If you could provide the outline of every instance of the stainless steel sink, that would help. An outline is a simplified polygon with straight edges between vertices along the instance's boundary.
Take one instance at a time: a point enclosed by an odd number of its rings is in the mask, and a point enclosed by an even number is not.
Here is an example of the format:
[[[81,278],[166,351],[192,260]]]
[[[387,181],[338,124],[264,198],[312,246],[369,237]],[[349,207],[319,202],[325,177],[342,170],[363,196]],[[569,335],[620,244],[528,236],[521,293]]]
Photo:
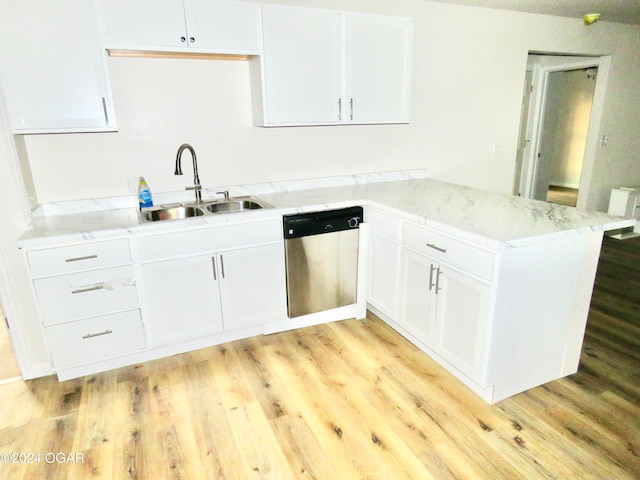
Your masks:
[[[142,220],[154,222],[152,221],[181,219],[193,217],[202,216],[206,214],[202,208],[196,206],[184,205],[179,206],[162,207],[146,210],[141,212]]]
[[[163,220],[168,220],[183,219],[192,217],[207,216],[217,214],[231,213],[273,207],[252,197],[241,197],[209,202],[204,202],[197,204],[181,204],[161,205],[140,211],[142,222],[153,222]]]
[[[262,209],[264,205],[253,200],[234,200],[222,201],[209,204],[205,206],[206,210],[207,210],[213,213],[225,213],[236,212],[245,210]]]

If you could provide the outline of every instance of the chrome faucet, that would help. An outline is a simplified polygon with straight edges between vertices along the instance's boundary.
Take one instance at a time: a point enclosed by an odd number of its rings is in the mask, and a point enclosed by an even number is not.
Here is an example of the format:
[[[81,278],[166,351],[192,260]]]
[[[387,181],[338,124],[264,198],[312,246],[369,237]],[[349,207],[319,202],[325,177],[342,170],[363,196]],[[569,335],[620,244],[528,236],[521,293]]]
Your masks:
[[[184,188],[187,190],[195,190],[196,203],[201,203],[202,201],[201,186],[199,177],[198,170],[196,155],[195,151],[190,144],[184,144],[179,147],[176,157],[175,175],[182,175],[183,173],[181,167],[181,157],[184,150],[186,149],[190,151],[192,157],[194,174],[194,185],[189,187]]]

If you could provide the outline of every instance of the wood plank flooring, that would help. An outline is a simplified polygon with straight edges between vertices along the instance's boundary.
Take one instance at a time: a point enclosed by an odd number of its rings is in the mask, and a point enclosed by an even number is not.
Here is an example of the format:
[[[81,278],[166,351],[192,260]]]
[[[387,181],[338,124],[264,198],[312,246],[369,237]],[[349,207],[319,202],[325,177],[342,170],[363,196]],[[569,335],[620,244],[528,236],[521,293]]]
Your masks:
[[[42,462],[27,464],[0,463],[0,479],[265,479],[493,479],[640,479],[640,239],[622,241],[605,239],[579,373],[489,406],[375,316],[363,321],[351,320],[234,342],[186,354],[61,383],[52,377],[0,385],[0,452],[40,452]],[[61,452],[79,463],[65,463],[44,461],[47,452]]]

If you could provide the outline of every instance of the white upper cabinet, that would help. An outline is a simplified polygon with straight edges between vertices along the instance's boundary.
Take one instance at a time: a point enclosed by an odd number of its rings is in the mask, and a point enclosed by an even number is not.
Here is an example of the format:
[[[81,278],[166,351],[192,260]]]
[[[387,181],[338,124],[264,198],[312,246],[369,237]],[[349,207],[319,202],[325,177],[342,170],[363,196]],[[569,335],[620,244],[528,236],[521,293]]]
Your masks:
[[[409,123],[409,113],[411,62],[412,21],[408,19],[368,15],[346,15],[346,81],[346,97],[348,104],[348,121],[355,123]]]
[[[263,49],[264,99],[266,106],[266,125],[333,123],[339,122],[342,98],[343,64],[342,16],[338,13],[283,7],[264,7],[262,15],[264,44]]]
[[[259,50],[259,6],[251,3],[218,1],[214,0],[140,0],[136,1],[124,0],[101,0],[101,9],[106,35],[107,48],[142,49],[162,51],[182,51],[187,48],[196,52],[257,54]]]
[[[334,124],[405,123],[409,121],[411,47],[412,39],[412,20],[407,18],[354,14],[300,8],[265,6],[262,10],[263,38],[263,55],[261,59],[262,95],[261,115],[256,115],[256,124],[263,126]]]
[[[115,117],[107,73],[105,54],[101,47],[98,25],[93,3],[85,0],[61,0],[54,2],[35,0],[0,2],[0,81],[10,124],[14,133],[47,133],[115,130]]]

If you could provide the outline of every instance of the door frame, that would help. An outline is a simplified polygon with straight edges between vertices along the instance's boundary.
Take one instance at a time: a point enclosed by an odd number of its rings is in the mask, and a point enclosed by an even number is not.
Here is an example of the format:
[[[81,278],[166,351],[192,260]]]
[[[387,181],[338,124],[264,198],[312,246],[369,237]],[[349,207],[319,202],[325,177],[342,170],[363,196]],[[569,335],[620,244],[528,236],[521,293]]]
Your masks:
[[[546,100],[549,74],[555,72],[597,67],[598,71],[593,100],[581,174],[576,208],[585,210],[587,205],[597,147],[600,141],[599,136],[601,120],[610,65],[610,55],[599,57],[587,57],[583,59],[569,60],[560,64],[543,66],[537,64],[533,66],[531,105],[527,127],[527,143],[523,158],[523,163],[519,189],[521,195],[527,198],[532,198],[536,178],[538,162],[538,156],[541,146],[542,129],[544,118],[544,106]]]

